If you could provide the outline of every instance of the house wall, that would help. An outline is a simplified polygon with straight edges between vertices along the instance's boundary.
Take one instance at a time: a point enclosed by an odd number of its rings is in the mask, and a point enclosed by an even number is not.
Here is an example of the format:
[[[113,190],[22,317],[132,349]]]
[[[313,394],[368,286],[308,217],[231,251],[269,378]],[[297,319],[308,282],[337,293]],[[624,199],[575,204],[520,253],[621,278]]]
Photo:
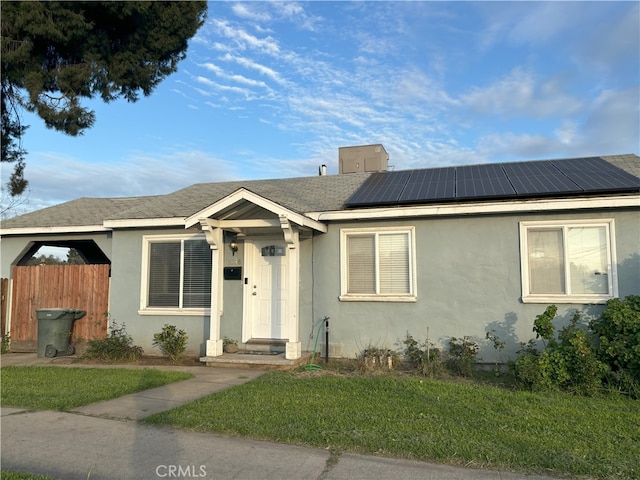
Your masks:
[[[184,354],[193,355],[201,355],[205,352],[204,342],[208,338],[209,320],[209,315],[139,315],[141,290],[143,235],[160,235],[171,234],[182,235],[186,233],[185,229],[158,229],[156,230],[115,230],[113,236],[111,278],[110,319],[120,325],[125,324],[127,333],[133,338],[133,343],[142,347],[146,355],[163,355],[158,347],[153,347],[153,334],[160,332],[165,324],[170,324],[186,331],[189,337],[187,348]]]
[[[321,321],[329,316],[330,327],[329,354],[333,357],[353,357],[369,346],[402,350],[407,333],[420,341],[428,338],[443,348],[451,337],[471,336],[481,346],[480,358],[485,361],[505,360],[519,348],[519,343],[534,337],[532,330],[533,320],[546,309],[546,304],[522,304],[521,293],[519,226],[520,221],[614,218],[619,290],[620,297],[640,293],[640,247],[640,213],[636,210],[570,213],[466,216],[420,218],[386,221],[335,222],[330,224],[328,232],[300,239],[299,336],[303,351],[313,350]],[[340,229],[357,227],[408,226],[416,227],[417,301],[413,303],[378,302],[340,302]],[[189,336],[187,354],[203,355],[209,331],[209,315],[143,315],[139,313],[141,292],[143,235],[185,234],[185,229],[123,230],[114,230],[112,239],[98,235],[91,236],[111,259],[110,317],[119,324],[125,323],[127,331],[146,354],[161,355],[160,351],[152,346],[153,335],[168,323],[186,330]],[[224,291],[220,335],[241,339],[243,280],[223,280]],[[7,237],[2,239],[2,260],[3,276],[10,271],[9,264],[28,248],[28,243],[34,237]],[[588,315],[597,315],[603,306],[559,305],[559,324],[569,320],[576,308]],[[223,266],[239,266],[245,269],[243,241],[239,241],[239,251],[233,256],[225,238]],[[484,335],[491,329],[506,343],[508,347],[500,359]],[[320,354],[324,354],[324,330],[321,329],[317,349]],[[77,236],[51,236],[46,239],[86,239],[87,235]]]
[[[159,332],[167,322],[185,330],[190,335],[186,353],[192,355],[205,355],[205,344],[209,336],[210,315],[148,315],[139,313],[141,292],[143,236],[148,235],[185,235],[185,229],[157,229],[155,230],[123,230],[114,232],[110,313],[110,318],[119,324],[125,323],[127,333],[131,335],[135,344],[141,346],[147,355],[161,355],[160,349],[152,347],[153,334]],[[223,286],[222,315],[220,321],[220,336],[240,340],[242,336],[243,304],[244,280],[222,280]],[[308,265],[302,267],[301,283],[303,292],[301,297],[300,318],[310,318],[312,297],[311,292],[310,262],[311,238],[300,243],[302,263]],[[233,255],[228,245],[230,239],[225,237],[223,249],[223,266],[241,267],[243,271],[243,279],[246,274],[244,262],[244,244],[242,240],[238,240],[239,250]],[[301,339],[305,348],[310,329],[310,322],[307,327],[301,325]]]
[[[546,304],[522,304],[521,296],[519,221],[614,218],[620,297],[640,293],[640,255],[638,241],[640,237],[640,215],[637,209],[625,211],[599,211],[526,215],[439,217],[380,222],[367,221],[332,223],[328,233],[314,237],[314,277],[313,318],[330,317],[330,356],[353,357],[369,346],[402,350],[402,342],[409,333],[418,341],[428,339],[441,347],[447,346],[450,337],[469,336],[481,346],[480,362],[504,361],[518,350],[520,343],[535,337],[532,328],[535,317],[546,309]],[[340,302],[340,228],[388,226],[415,226],[417,265],[417,303],[372,302]],[[586,323],[589,315],[598,315],[603,305],[558,304],[559,325],[568,322],[576,309],[584,313]],[[499,356],[484,335],[492,329],[506,344],[506,350]]]

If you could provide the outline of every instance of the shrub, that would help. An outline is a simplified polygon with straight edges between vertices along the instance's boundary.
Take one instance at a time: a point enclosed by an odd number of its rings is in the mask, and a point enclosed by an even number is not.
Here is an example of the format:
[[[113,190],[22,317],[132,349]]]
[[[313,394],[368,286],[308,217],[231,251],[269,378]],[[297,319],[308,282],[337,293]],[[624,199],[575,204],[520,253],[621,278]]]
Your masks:
[[[473,341],[467,336],[460,339],[452,336],[449,341],[449,357],[447,360],[446,365],[453,374],[459,375],[467,377],[471,377],[475,371],[476,360],[479,347],[477,343]]]
[[[590,326],[599,340],[597,351],[598,357],[609,365],[614,372],[626,371],[636,382],[640,382],[640,296],[631,295],[622,300],[618,298],[609,300],[599,319],[592,320]]]
[[[153,335],[153,346],[159,347],[164,354],[168,356],[172,363],[176,364],[181,355],[183,354],[187,346],[188,336],[184,330],[180,329],[173,325],[165,324],[162,331]]]
[[[596,354],[599,359],[608,365],[610,371],[605,377],[605,384],[610,388],[626,393],[634,398],[640,398],[640,296],[631,295],[622,300],[617,298],[609,300],[600,318],[590,321],[590,327],[596,336],[597,342],[595,349]]]
[[[561,329],[556,340],[554,336],[554,327],[553,323],[557,310],[556,305],[551,305],[546,308],[544,313],[536,317],[533,329],[536,333],[536,337],[547,341],[546,348],[540,353],[536,348],[533,339],[527,344],[523,344],[512,367],[517,384],[532,389],[557,389],[582,394],[592,394],[602,388],[602,380],[607,375],[608,367],[597,358],[593,345],[593,340],[587,331],[578,326],[581,316],[577,311],[568,325]]]
[[[376,369],[389,371],[395,369],[399,363],[398,354],[390,349],[373,346],[369,346],[360,353],[357,358],[358,369],[361,371],[367,371]]]
[[[404,354],[410,363],[420,374],[431,377],[436,377],[441,375],[444,370],[439,349],[435,347],[432,343],[427,340],[421,344],[417,341],[408,333],[407,338],[402,342],[405,346]]]
[[[10,353],[10,336],[8,333],[2,336],[1,350],[1,354]]]
[[[520,343],[521,348],[516,354],[516,360],[509,365],[513,372],[515,380],[517,386],[533,390],[540,388],[542,376],[540,362],[540,353],[536,347],[536,343],[533,339],[526,343]]]
[[[142,356],[143,350],[141,347],[133,345],[133,339],[126,331],[126,327],[124,323],[119,326],[116,321],[112,321],[110,329],[106,338],[89,340],[83,358],[103,360],[106,361],[134,361],[138,359]]]

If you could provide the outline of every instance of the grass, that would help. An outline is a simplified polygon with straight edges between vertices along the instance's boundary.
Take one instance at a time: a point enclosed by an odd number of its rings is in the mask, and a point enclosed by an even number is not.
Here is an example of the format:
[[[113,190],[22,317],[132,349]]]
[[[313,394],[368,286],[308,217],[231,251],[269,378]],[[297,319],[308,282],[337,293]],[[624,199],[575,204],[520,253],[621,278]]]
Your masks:
[[[64,411],[91,403],[109,399],[193,377],[190,373],[162,371],[154,369],[80,368],[67,368],[40,366],[19,367],[14,365],[0,368],[1,380],[1,402],[3,406],[11,406]]]
[[[559,476],[626,479],[640,478],[640,403],[618,395],[580,397],[559,393],[537,393],[509,390],[485,384],[431,380],[412,376],[351,376],[316,373],[297,374],[272,372],[244,385],[235,387],[184,406],[148,417],[144,422],[208,432],[213,432],[330,449],[338,453],[349,452],[423,460],[479,468],[498,469]]]
[[[5,480],[54,480],[52,477],[22,473],[8,471],[0,471],[0,479]]]

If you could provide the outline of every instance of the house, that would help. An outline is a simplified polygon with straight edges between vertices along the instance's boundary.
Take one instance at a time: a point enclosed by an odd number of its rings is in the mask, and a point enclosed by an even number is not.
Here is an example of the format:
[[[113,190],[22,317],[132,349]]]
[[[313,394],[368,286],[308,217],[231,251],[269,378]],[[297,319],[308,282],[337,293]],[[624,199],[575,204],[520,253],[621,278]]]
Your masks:
[[[84,303],[88,294],[64,298],[65,305],[34,305],[33,296],[22,297],[16,276],[27,260],[42,245],[74,247],[89,263],[103,267],[109,318],[125,324],[135,343],[153,355],[152,336],[166,324],[176,325],[189,333],[188,353],[199,355],[208,363],[223,355],[223,337],[237,339],[242,350],[277,350],[293,361],[315,347],[324,353],[324,320],[330,319],[328,350],[331,357],[353,357],[369,347],[400,349],[407,334],[445,346],[449,338],[468,336],[480,344],[483,361],[503,360],[484,337],[491,330],[507,343],[506,357],[533,336],[532,321],[551,303],[558,305],[561,320],[567,321],[577,309],[586,315],[598,315],[607,299],[640,293],[640,158],[634,154],[389,171],[387,154],[382,144],[339,149],[339,174],[296,178],[196,184],[166,195],[128,198],[82,198],[7,220],[1,226],[2,245],[1,276],[11,279],[11,332],[32,319],[34,309],[61,306],[91,310]],[[85,321],[94,323],[100,312]]]

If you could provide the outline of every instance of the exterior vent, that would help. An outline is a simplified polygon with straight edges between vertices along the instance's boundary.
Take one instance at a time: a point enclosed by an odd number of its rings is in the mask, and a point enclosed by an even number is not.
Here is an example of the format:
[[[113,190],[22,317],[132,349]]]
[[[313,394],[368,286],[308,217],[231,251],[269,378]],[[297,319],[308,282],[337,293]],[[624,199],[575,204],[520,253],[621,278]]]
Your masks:
[[[388,164],[389,156],[382,144],[342,147],[339,148],[339,173],[343,174],[365,172],[379,172],[388,170]]]

